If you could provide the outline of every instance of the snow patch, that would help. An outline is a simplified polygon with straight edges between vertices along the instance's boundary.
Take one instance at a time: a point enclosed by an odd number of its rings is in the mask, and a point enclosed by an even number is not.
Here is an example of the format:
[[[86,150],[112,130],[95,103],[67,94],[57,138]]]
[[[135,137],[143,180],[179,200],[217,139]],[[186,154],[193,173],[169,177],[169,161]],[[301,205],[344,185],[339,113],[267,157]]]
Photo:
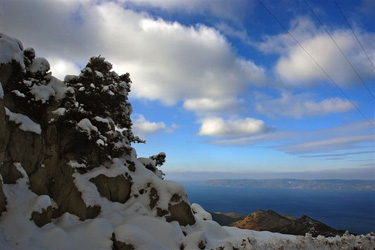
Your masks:
[[[20,162],[17,162],[13,163],[13,164],[20,173],[22,174],[23,178],[29,177],[28,176],[25,170],[22,166]]]
[[[67,164],[73,168],[86,168],[86,164],[82,163],[78,163],[77,161],[71,160],[67,163]]]
[[[212,220],[212,215],[204,210],[199,204],[193,203],[191,206],[192,209],[194,213],[195,218],[201,220]]]
[[[10,37],[2,33],[0,33],[0,64],[5,64],[9,63],[13,60],[15,60],[22,68],[23,69],[25,68],[23,52],[22,53],[23,47],[22,43],[18,40]]]
[[[9,120],[15,122],[15,123],[20,125],[19,128],[24,131],[26,131],[33,132],[37,134],[41,134],[41,129],[40,125],[34,122],[28,117],[22,114],[16,113],[11,112],[9,109],[5,108],[6,114],[8,117],[9,115]]]
[[[98,128],[92,124],[90,120],[86,118],[82,119],[77,125],[78,127],[84,131],[86,131],[88,135],[92,135],[91,134],[92,131],[97,132],[98,132]]]
[[[13,90],[12,93],[13,93],[17,96],[23,98],[27,97],[24,95],[24,94],[17,90]]]
[[[35,58],[34,59],[31,64],[30,64],[28,68],[31,72],[35,74],[36,73],[44,74],[48,72],[50,69],[50,65],[48,61],[45,58],[39,57]]]
[[[54,114],[59,116],[63,116],[65,114],[66,110],[66,108],[59,108],[51,112]]]
[[[40,101],[43,103],[46,103],[50,98],[51,97],[55,96],[56,93],[55,92],[53,88],[49,85],[33,85],[30,90],[31,94],[33,94],[35,98],[35,100]]]

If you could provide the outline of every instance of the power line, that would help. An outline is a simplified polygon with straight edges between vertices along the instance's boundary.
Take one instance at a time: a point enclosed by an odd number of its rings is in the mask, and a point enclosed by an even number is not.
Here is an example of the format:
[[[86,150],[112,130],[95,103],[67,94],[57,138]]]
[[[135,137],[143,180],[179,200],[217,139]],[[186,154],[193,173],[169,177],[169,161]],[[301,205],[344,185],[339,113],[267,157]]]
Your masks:
[[[323,28],[324,30],[329,36],[335,45],[339,50],[352,69],[355,73],[363,85],[367,90],[374,100],[375,100],[375,96],[374,96],[369,88],[365,83],[357,71],[347,57],[340,47],[336,42],[329,31],[327,29],[324,25],[320,19],[315,13],[311,7],[306,0],[304,0],[305,5],[307,6],[312,13],[313,15],[318,21]]]
[[[337,2],[335,1],[337,0],[334,0],[334,2],[336,6],[339,10],[344,19],[352,32],[360,46],[367,57],[367,58],[371,64],[374,69],[375,69],[375,65],[374,64],[371,60],[368,54],[364,48],[362,44],[352,28],[352,27],[348,21],[342,10],[339,6]]]
[[[266,10],[279,24],[289,35],[304,51],[310,58],[320,69],[326,76],[340,91],[357,110],[374,129],[375,127],[375,126],[365,115],[359,108],[346,94],[330,76],[320,65],[304,47],[289,31],[276,17],[267,6],[264,5],[261,0],[258,0],[258,1]]]

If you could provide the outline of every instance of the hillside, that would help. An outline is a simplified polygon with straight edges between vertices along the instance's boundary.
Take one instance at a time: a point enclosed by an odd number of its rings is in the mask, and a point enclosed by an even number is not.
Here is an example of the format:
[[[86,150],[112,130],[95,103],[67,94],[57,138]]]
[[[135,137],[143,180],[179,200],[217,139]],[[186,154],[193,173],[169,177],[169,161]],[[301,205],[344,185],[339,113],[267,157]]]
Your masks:
[[[266,211],[262,210],[258,210],[250,214],[243,219],[236,222],[231,225],[242,229],[248,229],[260,231],[268,231],[274,228],[285,226],[291,223],[293,220],[284,216],[281,215],[271,210]]]
[[[133,134],[131,117],[132,107],[127,98],[131,88],[130,74],[119,75],[112,71],[112,65],[102,57],[92,57],[78,76],[66,76],[64,81],[60,81],[49,72],[49,63],[45,58],[37,57],[33,48],[24,48],[22,42],[4,34],[0,34],[0,188],[0,249],[254,249],[273,249],[277,248],[294,249],[308,248],[325,249],[332,245],[338,248],[353,247],[368,249],[375,246],[375,236],[347,236],[340,238],[311,238],[310,234],[304,237],[223,227],[213,221],[211,215],[197,204],[190,204],[184,186],[174,182],[163,180],[163,173],[160,169],[166,159],[166,154],[162,152],[148,157],[138,157],[131,143],[143,143],[141,139]]]
[[[345,234],[345,230],[338,230],[331,227],[319,221],[313,219],[305,215],[300,218],[296,218],[291,216],[278,214],[274,211],[270,210],[266,211],[262,210],[258,210],[242,218],[237,216],[238,220],[229,225],[243,229],[247,229],[259,231],[268,231],[286,234],[297,235],[301,235],[310,234],[314,237],[320,236],[330,237],[341,236]],[[213,219],[217,219],[214,216]]]

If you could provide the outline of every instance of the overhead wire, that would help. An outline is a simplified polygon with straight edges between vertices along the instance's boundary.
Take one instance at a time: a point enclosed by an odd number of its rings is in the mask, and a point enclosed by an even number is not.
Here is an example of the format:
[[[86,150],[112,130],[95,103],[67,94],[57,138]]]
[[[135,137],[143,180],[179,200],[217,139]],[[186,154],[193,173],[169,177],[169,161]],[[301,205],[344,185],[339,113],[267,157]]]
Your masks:
[[[375,100],[375,96],[374,95],[367,85],[365,83],[362,78],[352,64],[345,54],[341,48],[337,43],[331,34],[327,29],[320,19],[315,13],[314,11],[308,3],[307,0],[303,0],[305,4],[311,12],[316,19],[317,19],[319,23],[338,49],[341,53],[351,68],[355,73],[362,84],[367,90],[374,100]]]
[[[375,126],[366,116],[359,108],[349,97],[339,86],[332,78],[323,68],[312,56],[305,48],[289,31],[281,22],[272,12],[261,0],[258,0],[259,4],[263,6],[263,7],[279,24],[288,34],[302,49],[327,77],[340,91],[352,105],[365,119],[375,130]]]
[[[339,6],[336,0],[333,0],[336,6],[346,22],[352,32],[352,33],[356,39],[363,51],[367,57],[367,58],[374,69],[375,69],[375,65],[374,64],[370,58],[364,47],[355,33],[352,27],[348,21],[342,10]]]

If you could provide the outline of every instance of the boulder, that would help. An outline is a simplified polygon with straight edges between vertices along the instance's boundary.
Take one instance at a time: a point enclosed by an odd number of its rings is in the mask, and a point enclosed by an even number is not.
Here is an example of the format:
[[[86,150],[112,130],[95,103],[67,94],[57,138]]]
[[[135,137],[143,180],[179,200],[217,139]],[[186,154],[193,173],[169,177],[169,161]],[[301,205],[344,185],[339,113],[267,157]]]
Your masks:
[[[131,188],[132,183],[131,180],[122,175],[121,175],[114,177],[108,177],[102,174],[94,178],[90,179],[90,181],[94,183],[96,186],[100,195],[106,198],[111,201],[115,202],[124,203],[128,200],[130,196]]]
[[[131,244],[128,244],[117,240],[114,232],[112,235],[113,246],[112,247],[113,250],[133,250],[137,249]]]
[[[191,225],[195,224],[195,219],[190,206],[187,202],[183,201],[181,202],[173,205],[169,204],[168,209],[170,213],[170,215],[166,217],[167,222],[176,221],[181,225],[184,226]]]
[[[47,209],[42,209],[42,212],[38,212],[34,211],[31,216],[30,220],[34,221],[34,222],[37,226],[42,227],[47,224],[51,222],[52,219],[53,209],[51,206],[48,206]]]

